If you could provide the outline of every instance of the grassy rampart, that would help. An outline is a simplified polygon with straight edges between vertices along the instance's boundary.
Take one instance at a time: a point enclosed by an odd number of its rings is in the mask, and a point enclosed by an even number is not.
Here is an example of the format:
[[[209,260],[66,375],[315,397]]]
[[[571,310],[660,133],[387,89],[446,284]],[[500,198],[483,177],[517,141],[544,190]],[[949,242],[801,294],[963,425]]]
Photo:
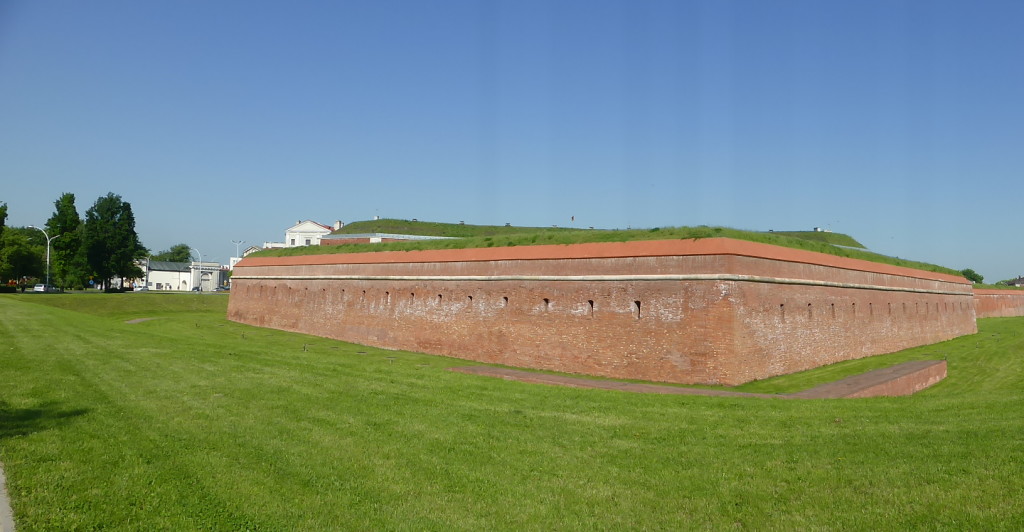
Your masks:
[[[584,230],[579,228],[565,227],[533,227],[480,225],[416,221],[396,219],[381,219],[377,220],[359,221],[347,224],[339,230],[333,232],[332,235],[340,235],[370,233],[410,234],[417,235],[465,238],[495,236],[527,233],[534,234],[554,234]]]
[[[640,240],[689,239],[724,237],[812,251],[929,271],[958,275],[958,271],[941,266],[876,254],[866,250],[843,247],[825,241],[806,238],[807,235],[830,235],[829,240],[851,242],[861,247],[852,237],[836,233],[804,232],[789,234],[778,232],[757,232],[718,227],[681,227],[623,230],[600,230],[524,228],[489,226],[468,226],[422,222],[407,222],[399,220],[380,220],[371,222],[357,222],[346,226],[345,231],[355,226],[349,234],[386,231],[367,231],[359,228],[393,228],[385,232],[412,234],[430,234],[434,236],[459,236],[459,239],[368,244],[352,244],[332,246],[310,246],[264,250],[250,256],[288,256],[382,251],[405,251],[429,249],[454,249],[540,245],[550,244],[559,245],[596,242],[618,242]],[[427,232],[428,227],[434,227],[433,232]],[[384,225],[358,225],[371,223]],[[492,234],[487,231],[499,231]]]
[[[1024,287],[1023,287],[994,284],[976,283],[972,286],[976,289],[1006,290],[1024,290]]]
[[[777,234],[799,238],[805,240],[816,241],[838,246],[866,249],[865,246],[849,235],[839,233],[820,231],[788,231],[784,232],[774,232]]]

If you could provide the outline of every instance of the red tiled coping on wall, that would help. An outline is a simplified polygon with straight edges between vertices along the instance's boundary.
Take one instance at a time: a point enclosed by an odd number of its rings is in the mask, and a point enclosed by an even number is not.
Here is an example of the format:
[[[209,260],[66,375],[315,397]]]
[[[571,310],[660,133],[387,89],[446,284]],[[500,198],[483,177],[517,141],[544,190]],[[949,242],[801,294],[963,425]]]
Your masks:
[[[1024,290],[1004,289],[975,289],[974,292],[975,295],[984,295],[1007,296],[1018,296],[1024,298]]]
[[[609,258],[671,256],[728,255],[751,257],[798,263],[821,265],[844,269],[964,284],[971,284],[963,277],[790,248],[767,244],[724,238],[705,238],[707,239],[661,240],[505,247],[352,253],[309,255],[282,257],[251,257],[243,259],[236,267],[401,263],[456,262]]]

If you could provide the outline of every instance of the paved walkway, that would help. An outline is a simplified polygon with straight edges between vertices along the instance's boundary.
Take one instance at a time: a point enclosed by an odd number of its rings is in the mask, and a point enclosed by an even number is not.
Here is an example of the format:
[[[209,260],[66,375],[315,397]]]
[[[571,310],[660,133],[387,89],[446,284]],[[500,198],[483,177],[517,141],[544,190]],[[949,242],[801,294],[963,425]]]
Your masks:
[[[508,368],[485,366],[454,367],[449,370],[461,373],[494,377],[525,382],[576,387],[615,390],[639,393],[647,393],[728,397],[772,398],[785,399],[817,399],[908,395],[932,385],[946,376],[946,363],[943,359],[908,362],[850,377],[803,391],[789,394],[772,394],[737,392],[733,391],[682,387],[652,384],[614,381],[546,374]]]
[[[14,532],[14,527],[13,514],[6,488],[6,483],[2,465],[0,463],[0,532]]]

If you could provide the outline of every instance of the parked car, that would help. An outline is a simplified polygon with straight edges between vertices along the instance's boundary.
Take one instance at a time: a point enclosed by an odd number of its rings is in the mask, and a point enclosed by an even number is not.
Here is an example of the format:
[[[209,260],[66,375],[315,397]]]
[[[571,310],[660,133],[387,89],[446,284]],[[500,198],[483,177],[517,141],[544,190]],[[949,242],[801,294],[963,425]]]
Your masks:
[[[214,291],[229,291],[230,289],[229,287],[223,286],[219,286],[214,288]]]
[[[47,293],[45,292],[54,293],[59,291],[58,288],[52,285],[40,284],[35,284],[32,291],[36,292]]]

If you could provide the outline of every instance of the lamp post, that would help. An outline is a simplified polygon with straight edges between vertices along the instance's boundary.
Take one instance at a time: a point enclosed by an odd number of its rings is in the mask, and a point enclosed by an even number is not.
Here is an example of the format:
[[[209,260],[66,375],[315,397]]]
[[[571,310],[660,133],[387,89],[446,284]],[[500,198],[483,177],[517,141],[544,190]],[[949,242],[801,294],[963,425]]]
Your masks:
[[[46,290],[49,291],[50,287],[50,244],[52,240],[57,238],[62,235],[56,235],[53,237],[49,237],[48,233],[43,229],[36,226],[30,225],[27,227],[39,230],[44,233],[47,242],[46,259]]]
[[[190,248],[191,250],[196,252],[199,258],[199,271],[197,287],[199,292],[203,291],[201,285],[202,277],[202,254],[198,250],[194,248]]]
[[[245,241],[244,240],[240,240],[238,241],[232,240],[232,243],[235,244],[236,248],[236,252],[235,256],[236,258],[240,258],[239,253],[240,253],[239,249],[240,245],[245,243]]]

